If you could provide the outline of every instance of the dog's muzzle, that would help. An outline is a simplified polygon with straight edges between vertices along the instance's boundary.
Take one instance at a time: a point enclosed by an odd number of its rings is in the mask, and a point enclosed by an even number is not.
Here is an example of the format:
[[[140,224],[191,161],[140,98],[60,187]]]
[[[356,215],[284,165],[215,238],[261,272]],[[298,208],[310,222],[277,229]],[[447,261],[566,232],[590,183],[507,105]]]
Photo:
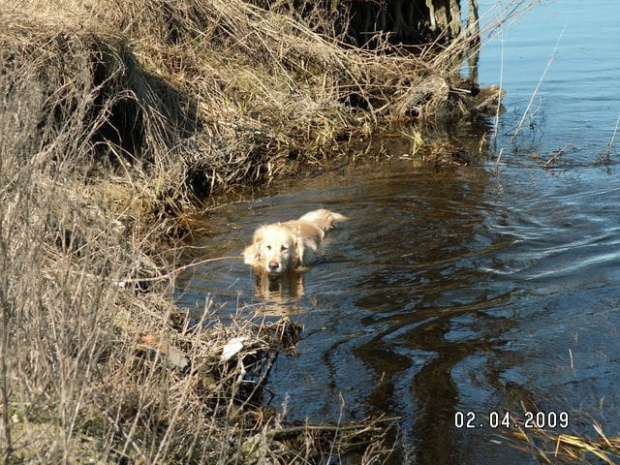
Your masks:
[[[268,263],[268,271],[273,272],[279,272],[281,267],[279,262],[273,260]]]

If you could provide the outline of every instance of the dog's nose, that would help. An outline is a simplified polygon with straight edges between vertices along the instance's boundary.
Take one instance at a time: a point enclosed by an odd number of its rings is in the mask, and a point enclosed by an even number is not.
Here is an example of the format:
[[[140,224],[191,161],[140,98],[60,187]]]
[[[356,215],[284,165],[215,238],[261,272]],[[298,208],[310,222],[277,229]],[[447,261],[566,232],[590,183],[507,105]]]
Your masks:
[[[278,270],[279,266],[279,263],[276,261],[272,261],[274,260],[270,261],[268,265],[270,270],[273,271],[274,271]]]

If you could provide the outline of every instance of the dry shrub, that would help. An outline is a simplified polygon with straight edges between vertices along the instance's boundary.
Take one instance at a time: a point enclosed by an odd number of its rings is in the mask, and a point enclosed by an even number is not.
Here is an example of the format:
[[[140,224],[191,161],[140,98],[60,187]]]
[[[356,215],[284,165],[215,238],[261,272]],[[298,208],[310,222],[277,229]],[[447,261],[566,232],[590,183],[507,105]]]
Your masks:
[[[601,425],[595,422],[593,428],[597,434],[598,438],[592,438],[585,435],[557,434],[551,431],[540,428],[520,429],[512,435],[513,444],[516,448],[526,450],[539,459],[539,463],[588,464],[595,463],[616,464],[620,458],[620,436],[607,436]]]
[[[298,329],[288,322],[258,327],[246,321],[224,326],[216,322],[207,306],[202,320],[194,327],[166,296],[161,268],[142,252],[146,246],[118,223],[93,199],[86,205],[72,187],[48,178],[45,172],[31,167],[2,164],[0,203],[0,409],[3,419],[0,429],[1,450],[7,463],[288,463],[296,458],[312,461],[327,448],[326,437],[335,443],[338,451],[350,437],[357,441],[366,429],[358,427],[324,433],[284,430],[278,414],[261,410],[261,391],[279,346],[296,342]],[[243,337],[242,351],[226,363],[221,360],[222,348],[235,337]],[[151,292],[141,292],[138,283],[151,282]],[[367,427],[367,436],[381,434],[381,429]],[[311,441],[324,445],[315,448]]]
[[[0,445],[5,463],[288,463],[292,457],[304,457],[310,461],[316,452],[307,442],[286,444],[293,434],[279,440],[282,419],[276,414],[260,410],[262,387],[279,347],[295,343],[299,329],[287,321],[258,327],[244,320],[225,326],[217,322],[206,305],[202,322],[190,322],[167,296],[162,257],[144,255],[149,240],[124,227],[96,198],[85,199],[75,190],[78,186],[62,182],[63,171],[51,177],[49,167],[3,162],[11,158],[2,150],[0,205],[0,408]],[[228,361],[221,360],[222,348],[236,337],[243,337],[242,349]],[[342,442],[355,431],[349,428],[341,435],[331,435]],[[140,284],[149,284],[151,292],[143,292]]]

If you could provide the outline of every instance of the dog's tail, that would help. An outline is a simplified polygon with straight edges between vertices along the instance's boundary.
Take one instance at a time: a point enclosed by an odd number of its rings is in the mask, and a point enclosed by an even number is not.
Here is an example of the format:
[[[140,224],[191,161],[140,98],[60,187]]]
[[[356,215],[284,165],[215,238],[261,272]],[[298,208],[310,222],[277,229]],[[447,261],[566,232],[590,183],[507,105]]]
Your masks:
[[[321,209],[313,211],[307,213],[300,218],[301,221],[307,221],[312,223],[322,230],[327,231],[333,228],[333,222],[345,221],[349,219],[345,216],[339,213],[334,212],[324,209]]]

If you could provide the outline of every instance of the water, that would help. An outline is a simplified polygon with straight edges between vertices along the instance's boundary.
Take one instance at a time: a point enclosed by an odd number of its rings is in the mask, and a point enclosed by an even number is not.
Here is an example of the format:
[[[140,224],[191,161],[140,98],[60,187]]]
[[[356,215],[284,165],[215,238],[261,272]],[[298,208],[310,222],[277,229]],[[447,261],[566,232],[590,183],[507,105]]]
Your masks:
[[[523,134],[514,145],[508,138],[501,141],[506,150],[517,151],[517,156],[511,158],[510,162],[522,162],[532,155],[547,157],[555,150],[565,149],[564,164],[589,164],[602,155],[613,134],[620,111],[620,95],[615,90],[619,80],[618,65],[620,57],[620,30],[616,27],[620,15],[620,4],[602,0],[582,2],[576,0],[544,1],[535,7],[483,49],[480,65],[480,81],[482,85],[501,84],[508,92],[505,102],[507,110],[500,123],[500,132],[508,132],[517,126],[539,82],[543,79],[532,103],[533,117],[526,117]],[[498,10],[492,0],[480,1],[481,18],[490,22]]]
[[[307,273],[284,283],[256,283],[253,275],[238,258],[210,262],[181,278],[177,297],[180,305],[199,311],[208,293],[214,296],[223,314],[259,310],[267,318],[286,313],[305,327],[298,357],[278,357],[268,386],[274,393],[272,406],[288,405],[288,419],[327,422],[384,413],[400,416],[406,443],[414,449],[417,464],[453,464],[535,463],[531,456],[508,445],[511,426],[490,427],[489,418],[508,410],[522,418],[524,409],[544,413],[548,421],[566,411],[569,417],[568,429],[552,428],[556,433],[578,433],[596,437],[591,423],[598,421],[610,435],[620,430],[620,353],[617,342],[620,328],[620,187],[616,150],[612,148],[608,165],[594,164],[605,155],[620,109],[618,94],[620,75],[619,7],[611,2],[566,0],[537,7],[481,53],[480,80],[483,85],[499,83],[502,47],[506,113],[501,117],[497,149],[503,149],[498,173],[493,170],[495,154],[475,166],[436,169],[396,157],[407,150],[406,142],[392,144],[393,161],[347,168],[343,172],[277,186],[264,197],[221,208],[208,219],[210,232],[197,239],[201,257],[238,256],[259,224],[294,218],[321,206],[352,217],[327,238],[316,263]],[[526,107],[561,33],[554,59],[534,101],[534,113],[514,142],[510,134]],[[476,428],[458,428],[454,422],[474,415]],[[544,164],[561,147],[564,153],[545,169]],[[475,147],[480,136],[473,131],[467,143]],[[481,2],[482,12],[490,2]]]

